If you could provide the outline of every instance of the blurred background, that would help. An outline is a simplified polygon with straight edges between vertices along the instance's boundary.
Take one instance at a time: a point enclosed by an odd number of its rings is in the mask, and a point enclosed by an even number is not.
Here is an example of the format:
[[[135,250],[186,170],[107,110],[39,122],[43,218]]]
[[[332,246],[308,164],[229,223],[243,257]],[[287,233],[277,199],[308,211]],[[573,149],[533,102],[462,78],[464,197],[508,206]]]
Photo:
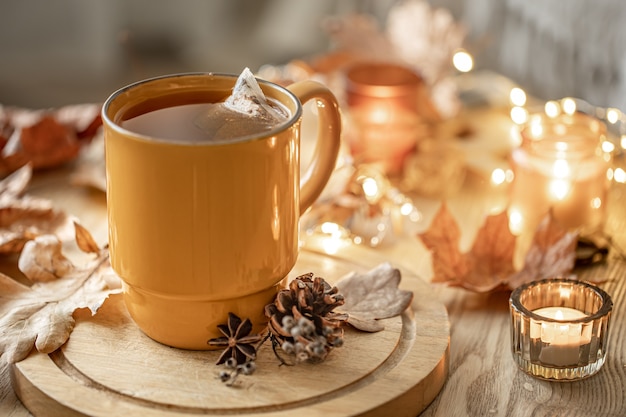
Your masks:
[[[328,51],[331,41],[320,25],[326,17],[362,13],[372,14],[383,24],[388,11],[398,1],[386,0],[192,0],[172,1],[132,0],[1,0],[0,10],[0,104],[37,108],[89,102],[101,102],[113,91],[129,82],[160,74],[188,71],[213,71],[239,73],[246,65],[254,71],[266,64],[281,64],[295,58],[306,58]],[[445,8],[468,28],[465,47],[474,55],[476,70],[489,69],[507,76],[541,99],[555,99],[570,96],[584,99],[597,106],[614,107],[626,110],[626,3],[622,0],[578,0],[556,1],[532,0],[430,0],[432,6]]]

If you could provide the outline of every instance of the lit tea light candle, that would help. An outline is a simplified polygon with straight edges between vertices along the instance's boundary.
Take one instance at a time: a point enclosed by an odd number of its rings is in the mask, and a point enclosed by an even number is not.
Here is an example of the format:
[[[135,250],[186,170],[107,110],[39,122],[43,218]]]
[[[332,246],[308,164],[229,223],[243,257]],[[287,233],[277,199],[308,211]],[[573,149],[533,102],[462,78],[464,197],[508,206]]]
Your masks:
[[[521,130],[522,143],[511,152],[511,164],[514,175],[510,193],[509,218],[516,220],[511,222],[510,227],[514,234],[522,236],[521,242],[528,242],[542,218],[551,210],[554,217],[560,224],[569,229],[579,229],[583,231],[595,231],[603,226],[609,182],[607,176],[611,157],[601,149],[606,136],[606,126],[596,119],[580,113],[569,114],[561,113],[552,117],[545,115],[533,115]]]
[[[546,344],[541,351],[539,358],[541,362],[558,366],[565,366],[578,363],[581,348],[590,343],[591,339],[591,329],[588,325],[583,331],[583,324],[571,322],[588,316],[581,311],[575,309],[563,307],[544,307],[532,311],[538,316],[545,318],[556,320],[558,322],[551,322],[539,321],[531,319],[531,326],[530,333],[531,339],[540,339],[542,343]]]
[[[510,296],[510,308],[512,319],[511,337],[513,358],[522,370],[534,376],[545,379],[562,380],[572,380],[584,378],[598,372],[605,361],[607,348],[609,321],[612,305],[611,297],[601,289],[586,282],[555,278],[528,283],[516,289]]]

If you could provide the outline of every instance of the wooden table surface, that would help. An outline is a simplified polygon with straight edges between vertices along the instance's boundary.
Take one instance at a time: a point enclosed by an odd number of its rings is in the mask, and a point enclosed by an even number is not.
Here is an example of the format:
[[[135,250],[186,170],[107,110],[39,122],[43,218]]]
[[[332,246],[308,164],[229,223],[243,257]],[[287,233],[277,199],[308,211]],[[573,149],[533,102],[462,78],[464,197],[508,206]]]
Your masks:
[[[435,293],[448,309],[451,327],[449,376],[442,390],[431,405],[423,412],[422,416],[505,416],[520,417],[563,416],[576,417],[603,416],[626,417],[626,261],[613,251],[606,262],[576,271],[580,278],[597,280],[598,276],[606,281],[599,285],[612,296],[614,304],[606,363],[599,373],[588,379],[576,382],[548,382],[533,378],[518,370],[510,351],[510,319],[508,307],[509,292],[478,294],[464,290],[437,285]],[[66,207],[80,218],[82,223],[91,230],[100,242],[106,238],[105,200],[102,192],[69,186],[67,181],[69,169],[62,169],[36,175],[29,192],[35,195],[52,198],[60,208]],[[447,202],[452,213],[458,220],[463,231],[462,245],[468,246],[484,215],[495,206],[502,203],[502,191],[494,191],[481,176],[470,174],[461,190],[448,198]],[[430,256],[422,244],[413,236],[408,236],[387,247],[376,249],[393,262],[400,262],[427,281],[433,277]],[[626,184],[613,183],[611,191],[606,229],[618,247],[626,248]],[[21,417],[30,415],[13,393],[6,364],[2,364],[0,371],[0,416]],[[415,203],[424,216],[422,227],[426,228],[442,200],[430,198],[416,198]],[[615,162],[622,167],[626,165],[623,159]]]

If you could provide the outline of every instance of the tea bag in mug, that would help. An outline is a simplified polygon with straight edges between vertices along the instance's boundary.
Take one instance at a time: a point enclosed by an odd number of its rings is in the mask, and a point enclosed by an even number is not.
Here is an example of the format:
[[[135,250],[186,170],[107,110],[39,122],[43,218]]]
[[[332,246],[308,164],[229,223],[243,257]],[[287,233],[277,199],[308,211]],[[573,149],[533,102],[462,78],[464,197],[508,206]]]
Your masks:
[[[270,130],[289,118],[287,112],[276,104],[271,104],[267,99],[249,68],[245,68],[238,78],[231,94],[223,103],[217,103],[210,105],[208,109],[195,119],[195,125],[207,134],[208,139],[219,140],[233,139]]]

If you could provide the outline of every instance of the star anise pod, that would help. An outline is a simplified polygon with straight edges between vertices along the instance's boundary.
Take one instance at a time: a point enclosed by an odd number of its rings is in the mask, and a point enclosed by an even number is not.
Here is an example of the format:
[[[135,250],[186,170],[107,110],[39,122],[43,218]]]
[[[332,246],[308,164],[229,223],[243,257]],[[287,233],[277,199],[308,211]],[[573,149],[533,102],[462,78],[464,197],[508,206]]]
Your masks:
[[[242,364],[256,358],[256,346],[253,346],[262,340],[264,336],[257,334],[250,334],[252,330],[252,322],[248,319],[242,320],[235,313],[228,312],[228,324],[221,324],[217,326],[220,332],[225,336],[211,339],[207,342],[211,346],[226,347],[219,357],[216,363],[218,365],[225,363],[229,358],[233,358],[237,364]]]

